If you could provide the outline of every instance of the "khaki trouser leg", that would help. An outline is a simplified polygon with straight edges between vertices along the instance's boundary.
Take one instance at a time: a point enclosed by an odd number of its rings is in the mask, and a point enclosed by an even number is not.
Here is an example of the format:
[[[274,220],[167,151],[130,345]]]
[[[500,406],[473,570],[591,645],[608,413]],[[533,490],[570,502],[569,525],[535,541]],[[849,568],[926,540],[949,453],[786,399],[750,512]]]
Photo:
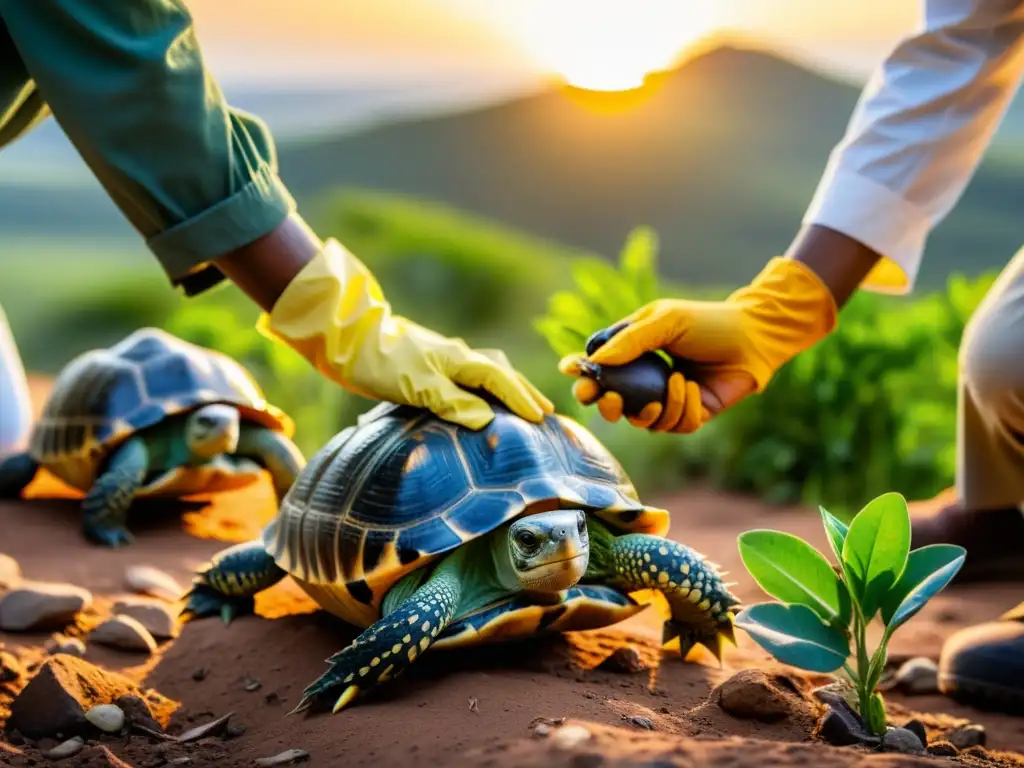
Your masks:
[[[1004,270],[969,322],[961,343],[958,406],[957,485],[958,497],[968,509],[1003,508],[1024,503],[1024,249],[1022,247]]]

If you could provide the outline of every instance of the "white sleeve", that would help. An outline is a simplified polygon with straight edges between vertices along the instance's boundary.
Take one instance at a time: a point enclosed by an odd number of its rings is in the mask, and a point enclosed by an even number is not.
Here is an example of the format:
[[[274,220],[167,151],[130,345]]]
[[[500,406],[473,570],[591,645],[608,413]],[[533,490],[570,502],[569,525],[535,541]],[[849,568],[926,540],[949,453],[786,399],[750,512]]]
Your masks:
[[[928,235],[956,204],[977,168],[1020,83],[1024,67],[1024,0],[925,0],[922,27],[900,43],[876,70],[861,96],[844,137],[831,154],[828,165],[803,224],[819,224],[846,234],[884,256],[866,280],[864,288],[881,292],[908,293],[913,289]]]

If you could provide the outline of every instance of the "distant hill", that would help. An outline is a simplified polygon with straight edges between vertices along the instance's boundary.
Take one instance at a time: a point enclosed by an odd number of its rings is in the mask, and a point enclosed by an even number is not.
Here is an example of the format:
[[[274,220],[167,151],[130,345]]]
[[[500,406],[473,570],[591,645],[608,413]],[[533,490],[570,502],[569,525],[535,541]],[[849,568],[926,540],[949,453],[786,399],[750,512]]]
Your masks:
[[[633,96],[549,92],[470,112],[385,126],[331,140],[282,148],[280,158],[285,179],[307,194],[338,184],[362,186],[430,197],[572,245],[614,254],[632,225],[651,224],[661,235],[663,271],[672,278],[701,283],[732,283],[752,276],[768,257],[784,248],[796,230],[832,147],[841,137],[860,91],[763,52],[722,46],[654,79],[644,98],[626,108]],[[954,268],[971,273],[1003,265],[1024,239],[1018,200],[1024,187],[1024,165],[1005,156],[985,162],[956,212],[934,234],[923,270],[922,285],[936,285]]]
[[[298,141],[288,130],[279,135],[279,156],[283,177],[307,212],[324,191],[345,185],[431,198],[567,244],[611,255],[617,252],[627,232],[638,223],[654,226],[662,240],[662,269],[669,278],[701,284],[729,284],[750,278],[770,256],[785,248],[797,228],[833,146],[841,137],[859,92],[855,87],[819,75],[774,55],[725,45],[702,54],[677,69],[657,76],[640,94],[601,94],[554,89],[446,114],[350,128]],[[1006,121],[997,150],[984,162],[958,208],[932,237],[922,273],[922,286],[935,286],[954,269],[973,273],[1002,266],[1024,240],[1019,203],[1024,185],[1024,109],[1017,107]],[[62,162],[38,179],[32,164],[13,166],[0,155],[0,234],[121,238],[136,248],[137,240],[92,178]],[[295,128],[295,116],[309,112],[319,129],[333,118],[358,113],[368,94],[340,92],[292,94],[239,94],[236,103]],[[37,151],[45,158],[58,151],[39,141]],[[1021,150],[1011,150],[1019,127]]]

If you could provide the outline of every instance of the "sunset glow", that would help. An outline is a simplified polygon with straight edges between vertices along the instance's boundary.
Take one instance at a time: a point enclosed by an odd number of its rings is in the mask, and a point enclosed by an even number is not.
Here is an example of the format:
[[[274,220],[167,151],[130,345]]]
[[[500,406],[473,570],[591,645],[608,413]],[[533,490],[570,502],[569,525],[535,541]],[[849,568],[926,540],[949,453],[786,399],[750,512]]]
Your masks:
[[[508,0],[491,0],[483,5],[494,26],[520,47],[536,66],[578,88],[601,91],[621,91],[640,87],[649,73],[671,67],[689,45],[716,29],[719,19],[712,5],[689,0]]]

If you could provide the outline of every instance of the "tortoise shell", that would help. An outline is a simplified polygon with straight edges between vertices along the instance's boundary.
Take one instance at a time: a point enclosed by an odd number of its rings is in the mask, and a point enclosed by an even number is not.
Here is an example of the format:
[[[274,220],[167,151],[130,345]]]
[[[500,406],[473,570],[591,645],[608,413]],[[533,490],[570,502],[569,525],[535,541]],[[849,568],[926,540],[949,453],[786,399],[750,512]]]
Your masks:
[[[170,416],[208,404],[221,403],[236,406],[244,417],[292,437],[294,425],[287,415],[267,402],[256,381],[239,363],[221,353],[191,344],[157,328],[141,328],[109,348],[90,350],[78,356],[61,370],[33,432],[29,449],[34,459],[73,487],[88,490],[104,458],[126,439]]]
[[[277,516],[263,531],[263,545],[280,567],[290,574],[321,607],[358,626],[368,626],[379,617],[382,597],[402,576],[525,513],[562,508],[583,508],[620,530],[664,535],[669,523],[667,511],[645,507],[619,463],[587,430],[569,418],[549,415],[541,425],[528,422],[495,404],[495,419],[479,432],[441,420],[423,409],[385,404],[365,414],[358,424],[339,433],[312,457],[282,502]]]

